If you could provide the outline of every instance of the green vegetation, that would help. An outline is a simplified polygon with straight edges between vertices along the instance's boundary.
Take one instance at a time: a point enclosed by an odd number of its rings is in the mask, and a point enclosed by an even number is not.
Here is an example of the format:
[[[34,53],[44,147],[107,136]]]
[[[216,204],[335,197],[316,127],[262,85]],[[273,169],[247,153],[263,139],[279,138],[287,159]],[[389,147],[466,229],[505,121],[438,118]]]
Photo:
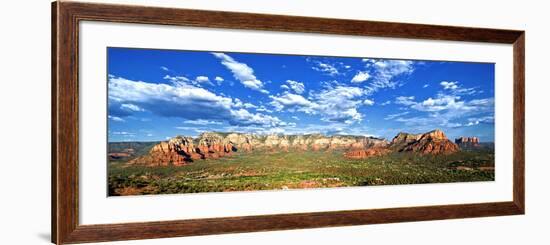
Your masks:
[[[198,160],[191,164],[183,166],[149,167],[123,164],[124,162],[110,161],[109,166],[109,195],[163,194],[174,193],[185,193],[280,189],[383,185],[488,181],[494,180],[494,157],[492,149],[478,151],[464,151],[449,155],[420,155],[409,153],[394,153],[389,155],[358,160],[344,158],[342,152],[337,151],[305,152],[279,152],[275,153],[255,151],[250,153],[236,153],[232,156],[216,159]]]

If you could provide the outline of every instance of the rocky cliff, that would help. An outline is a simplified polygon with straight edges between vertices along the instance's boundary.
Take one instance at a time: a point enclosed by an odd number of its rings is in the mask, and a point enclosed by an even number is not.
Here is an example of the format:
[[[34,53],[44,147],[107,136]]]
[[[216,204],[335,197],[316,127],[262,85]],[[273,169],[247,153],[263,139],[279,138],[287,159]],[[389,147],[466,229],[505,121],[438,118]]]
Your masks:
[[[455,143],[460,146],[479,146],[480,140],[479,142],[479,138],[475,137],[461,137],[455,139]]]
[[[399,149],[399,151],[412,152],[416,152],[422,154],[448,154],[456,152],[460,149],[458,146],[449,140],[441,130],[436,130],[423,134],[419,135],[416,140],[409,143],[403,147]]]
[[[177,136],[167,141],[164,141],[152,147],[148,154],[137,158],[128,162],[131,164],[136,164],[152,166],[184,165],[199,159],[213,159],[230,155],[234,152],[247,152],[255,150],[276,151],[309,151],[343,150],[358,149],[368,149],[374,147],[385,147],[389,144],[386,140],[372,137],[356,136],[326,136],[319,134],[297,135],[264,135],[233,133],[222,133],[208,132],[200,135],[196,138]]]
[[[351,150],[345,153],[346,158],[358,159],[384,155],[393,152],[412,152],[422,154],[450,154],[459,151],[459,147],[448,139],[441,130],[434,130],[423,134],[411,134],[402,132],[396,135],[392,140],[390,144],[385,147],[378,146],[367,149],[357,149]]]
[[[458,151],[459,147],[448,139],[441,130],[435,130],[422,134],[416,134],[400,133],[393,138],[391,142],[379,138],[359,136],[346,136],[342,135],[326,136],[319,134],[297,135],[264,135],[233,133],[221,133],[209,132],[203,133],[196,138],[181,136],[177,136],[167,141],[161,142],[152,147],[148,154],[131,160],[128,164],[138,164],[152,166],[184,165],[199,159],[214,159],[231,155],[235,152],[248,152],[256,150],[273,151],[322,151],[341,150],[345,151],[344,156],[353,159],[359,159],[383,155],[394,152],[412,152],[422,154],[450,154]]]

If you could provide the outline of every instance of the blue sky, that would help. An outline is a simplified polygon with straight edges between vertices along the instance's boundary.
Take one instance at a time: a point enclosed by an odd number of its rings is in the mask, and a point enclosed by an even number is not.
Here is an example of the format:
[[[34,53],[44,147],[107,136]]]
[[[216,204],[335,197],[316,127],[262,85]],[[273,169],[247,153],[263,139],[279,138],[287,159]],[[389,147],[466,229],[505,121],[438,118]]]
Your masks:
[[[320,133],[331,135],[342,134],[377,136],[391,140],[398,132],[420,133],[440,128],[452,139],[461,136],[477,136],[483,141],[494,141],[494,63],[480,63],[405,60],[370,58],[241,53],[117,48],[108,48],[108,137],[110,142],[121,141],[156,141],[179,135],[195,136],[206,131],[295,134]]]

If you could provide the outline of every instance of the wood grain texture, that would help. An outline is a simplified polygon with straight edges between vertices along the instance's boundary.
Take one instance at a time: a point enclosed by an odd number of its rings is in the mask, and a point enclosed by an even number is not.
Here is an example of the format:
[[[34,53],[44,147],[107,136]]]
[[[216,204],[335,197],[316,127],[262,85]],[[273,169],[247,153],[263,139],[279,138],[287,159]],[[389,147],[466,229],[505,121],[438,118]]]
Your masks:
[[[514,43],[513,48],[513,58],[514,62],[513,67],[514,101],[513,115],[514,119],[513,146],[513,166],[514,172],[513,179],[513,200],[523,213],[525,212],[525,33],[522,33]]]
[[[478,217],[521,214],[525,213],[524,132],[525,35],[523,31],[381,22],[303,17],[193,10],[135,6],[96,4],[60,1],[52,4],[52,174],[52,242],[59,244],[155,238],[198,235],[339,226]],[[222,28],[365,36],[496,43],[513,44],[514,70],[514,153],[513,200],[504,202],[379,209],[251,216],[136,223],[99,225],[79,225],[78,210],[79,109],[78,94],[78,48],[79,22],[83,20],[218,28]]]
[[[57,11],[57,3],[53,2],[51,10],[51,86],[51,152],[52,150],[51,159],[51,234],[51,241],[55,243],[57,236],[57,192],[57,141],[57,67]]]
[[[475,217],[480,217],[517,214],[520,210],[511,202],[497,203],[473,204],[401,208],[326,212],[291,214],[253,216],[172,221],[103,225],[95,225],[81,226],[70,235],[69,242],[80,242],[124,240],[162,238],[166,237],[216,234],[261,231],[295,229],[358,225],[418,221],[438,219],[449,219]]]
[[[440,40],[501,43],[514,43],[522,31],[464,27],[398,23],[355,20],[292,16],[259,14],[213,11],[181,9],[154,7],[105,4],[98,4],[71,2],[61,2],[67,10],[76,13],[81,20],[101,20],[113,22],[189,26],[219,28],[244,29],[274,31],[298,32],[345,35],[367,36]]]

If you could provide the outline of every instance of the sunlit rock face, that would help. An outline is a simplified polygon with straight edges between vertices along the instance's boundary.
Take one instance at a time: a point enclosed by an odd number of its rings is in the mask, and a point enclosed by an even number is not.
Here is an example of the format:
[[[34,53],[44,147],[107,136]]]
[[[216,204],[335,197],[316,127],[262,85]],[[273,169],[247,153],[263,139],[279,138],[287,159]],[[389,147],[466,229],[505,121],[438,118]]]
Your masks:
[[[344,155],[349,158],[358,159],[384,155],[393,152],[412,152],[422,154],[449,154],[459,150],[458,146],[449,140],[441,130],[435,130],[424,134],[417,134],[399,133],[390,143],[384,139],[363,136],[341,135],[327,136],[319,134],[295,135],[261,135],[237,133],[225,133],[207,132],[203,133],[196,138],[181,136],[177,136],[154,146],[147,155],[139,157],[129,162],[131,164],[139,164],[151,166],[185,165],[200,159],[216,159],[222,157],[230,156],[235,152],[249,152],[257,150],[264,150],[285,152],[292,151],[345,151]]]
[[[451,142],[441,130],[435,130],[422,134],[411,134],[402,132],[396,135],[388,145],[382,146],[372,146],[365,149],[356,148],[346,152],[345,156],[349,158],[355,158],[353,159],[364,158],[388,154],[394,152],[411,152],[424,155],[427,154],[451,154],[459,151],[459,147],[455,143]]]

